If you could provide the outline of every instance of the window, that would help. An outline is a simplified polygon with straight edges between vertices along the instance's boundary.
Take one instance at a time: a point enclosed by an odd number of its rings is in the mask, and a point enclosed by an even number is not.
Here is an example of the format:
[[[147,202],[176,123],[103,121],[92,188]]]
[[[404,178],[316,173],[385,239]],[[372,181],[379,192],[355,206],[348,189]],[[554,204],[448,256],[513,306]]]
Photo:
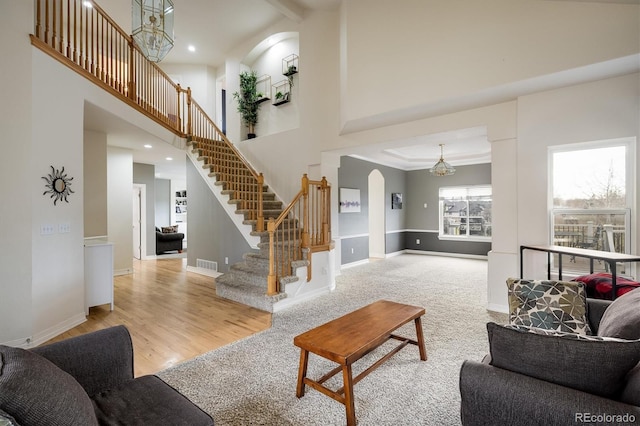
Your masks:
[[[635,139],[626,138],[614,140],[554,147],[550,152],[551,170],[551,230],[550,240],[552,244],[557,245],[623,253],[630,253],[631,203],[631,194],[635,192],[632,176],[632,163]],[[594,270],[603,270],[605,266],[596,264]],[[576,270],[581,270],[586,266],[575,264]],[[580,261],[576,258],[573,263]]]
[[[440,220],[439,239],[459,239],[485,241],[490,241],[491,237],[491,186],[471,186],[469,187],[442,187],[439,191]]]

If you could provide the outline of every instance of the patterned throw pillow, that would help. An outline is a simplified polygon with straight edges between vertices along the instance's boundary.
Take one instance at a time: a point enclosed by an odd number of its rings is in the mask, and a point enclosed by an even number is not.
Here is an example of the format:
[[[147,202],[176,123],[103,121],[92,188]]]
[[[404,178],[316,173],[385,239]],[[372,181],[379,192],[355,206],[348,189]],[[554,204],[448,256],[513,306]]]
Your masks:
[[[174,226],[170,226],[162,227],[162,233],[177,233],[178,231],[178,225],[172,225]]]
[[[584,284],[580,282],[571,282],[548,280],[530,280],[509,278],[507,282],[509,303],[509,320],[511,324],[526,326],[558,331],[569,332],[585,335],[592,334],[588,321],[587,312],[586,293]]]

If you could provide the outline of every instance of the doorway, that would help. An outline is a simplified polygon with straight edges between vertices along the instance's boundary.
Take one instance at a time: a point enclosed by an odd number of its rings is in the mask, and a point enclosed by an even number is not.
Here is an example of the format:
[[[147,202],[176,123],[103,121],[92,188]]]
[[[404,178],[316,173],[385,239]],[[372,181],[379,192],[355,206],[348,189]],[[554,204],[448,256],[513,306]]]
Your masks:
[[[384,177],[379,170],[375,169],[368,175],[368,189],[369,207],[368,211],[369,231],[369,258],[385,258],[386,254],[385,233],[386,233],[385,224],[385,182]]]

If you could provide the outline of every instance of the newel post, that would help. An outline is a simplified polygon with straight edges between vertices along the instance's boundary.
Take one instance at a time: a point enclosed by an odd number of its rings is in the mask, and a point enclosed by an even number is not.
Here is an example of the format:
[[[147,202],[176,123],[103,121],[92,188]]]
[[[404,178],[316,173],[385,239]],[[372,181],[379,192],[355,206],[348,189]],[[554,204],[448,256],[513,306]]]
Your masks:
[[[301,189],[303,197],[303,213],[302,224],[303,226],[301,236],[301,248],[307,248],[310,246],[309,235],[309,204],[308,200],[309,190],[309,179],[306,173],[302,178],[302,187]]]
[[[325,176],[322,177],[321,184],[322,198],[323,200],[321,209],[322,225],[321,225],[323,244],[329,244],[331,240],[330,231],[331,224],[330,222],[331,212],[330,208],[331,204],[331,188],[328,183]]]
[[[269,236],[269,271],[267,285],[267,295],[271,296],[277,294],[277,276],[275,272],[274,238],[275,230],[276,227],[274,218],[270,218],[267,225],[267,229]]]

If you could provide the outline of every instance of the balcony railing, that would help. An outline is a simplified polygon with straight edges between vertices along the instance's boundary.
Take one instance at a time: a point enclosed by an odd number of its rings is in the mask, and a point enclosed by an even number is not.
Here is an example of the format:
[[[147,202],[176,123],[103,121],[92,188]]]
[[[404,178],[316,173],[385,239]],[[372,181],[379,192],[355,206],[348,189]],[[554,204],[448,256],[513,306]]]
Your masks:
[[[135,108],[158,123],[182,137],[202,141],[216,141],[226,146],[235,156],[232,167],[228,166],[229,161],[223,165],[227,172],[236,176],[234,189],[241,191],[245,200],[252,200],[244,204],[254,209],[252,219],[257,221],[257,230],[264,230],[261,199],[262,178],[239,152],[192,97],[190,89],[185,89],[171,80],[155,63],[148,60],[137,47],[131,37],[121,28],[94,2],[78,0],[35,0],[35,33],[31,37],[32,44]]]

